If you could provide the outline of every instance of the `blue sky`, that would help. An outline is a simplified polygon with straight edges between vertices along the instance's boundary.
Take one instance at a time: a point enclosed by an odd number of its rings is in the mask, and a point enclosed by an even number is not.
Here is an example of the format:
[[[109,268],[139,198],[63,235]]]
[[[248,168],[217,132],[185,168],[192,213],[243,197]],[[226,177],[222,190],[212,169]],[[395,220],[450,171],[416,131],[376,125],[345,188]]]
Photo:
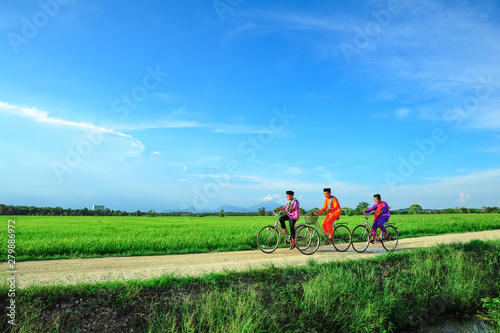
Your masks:
[[[393,209],[404,208],[416,202],[426,208],[500,206],[500,1],[418,1],[401,0],[344,2],[320,1],[146,1],[140,2],[43,0],[1,3],[0,18],[0,148],[2,173],[0,203],[9,204],[81,208],[103,203],[108,208],[132,211],[196,208],[201,211],[225,205],[249,206],[267,200],[285,202],[285,190],[294,190],[304,209],[322,205],[324,187],[331,187],[343,207],[354,207],[361,201],[372,202],[372,194],[380,193]]]

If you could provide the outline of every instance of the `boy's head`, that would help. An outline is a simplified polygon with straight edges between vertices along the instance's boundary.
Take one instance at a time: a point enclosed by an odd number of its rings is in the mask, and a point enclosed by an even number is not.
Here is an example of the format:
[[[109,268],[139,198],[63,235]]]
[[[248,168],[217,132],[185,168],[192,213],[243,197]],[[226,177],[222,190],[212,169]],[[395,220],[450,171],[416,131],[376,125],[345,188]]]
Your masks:
[[[324,188],[324,193],[325,197],[330,198],[331,196],[331,188]]]
[[[379,204],[381,202],[381,198],[380,194],[374,194],[374,199],[375,203]]]
[[[289,190],[290,191],[286,191],[286,196],[288,200],[291,200],[293,198],[294,194],[294,192]]]

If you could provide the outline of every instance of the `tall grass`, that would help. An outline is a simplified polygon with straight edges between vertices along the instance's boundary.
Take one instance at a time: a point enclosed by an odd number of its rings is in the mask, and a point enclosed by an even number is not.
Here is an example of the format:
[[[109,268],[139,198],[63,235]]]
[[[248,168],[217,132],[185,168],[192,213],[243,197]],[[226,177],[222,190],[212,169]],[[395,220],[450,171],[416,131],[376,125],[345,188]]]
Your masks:
[[[473,241],[467,244],[455,244],[401,253],[389,253],[372,259],[319,264],[312,260],[306,266],[281,268],[271,266],[267,269],[236,273],[212,274],[197,278],[178,278],[167,276],[146,281],[79,285],[75,287],[39,287],[21,291],[18,297],[20,321],[14,332],[72,332],[84,329],[107,332],[111,326],[129,323],[126,328],[139,332],[322,332],[330,331],[347,332],[396,332],[401,330],[418,328],[443,315],[471,315],[483,310],[483,300],[499,298],[500,292],[500,241],[490,242]],[[2,328],[7,327],[2,317]],[[105,321],[101,313],[107,313]],[[75,303],[75,298],[83,301]]]
[[[23,260],[115,256],[193,253],[223,251],[251,250],[257,248],[256,239],[258,231],[265,225],[274,224],[274,217],[141,217],[107,217],[17,216],[10,219],[16,219],[16,260]],[[393,215],[389,221],[396,224],[401,238],[459,232],[500,229],[500,214],[449,214],[444,215]],[[357,225],[364,223],[364,218],[360,216],[348,217],[342,216],[340,222],[346,222],[351,230]],[[3,242],[0,246],[0,260],[6,261],[8,242]],[[6,239],[7,228],[0,230],[0,235]]]

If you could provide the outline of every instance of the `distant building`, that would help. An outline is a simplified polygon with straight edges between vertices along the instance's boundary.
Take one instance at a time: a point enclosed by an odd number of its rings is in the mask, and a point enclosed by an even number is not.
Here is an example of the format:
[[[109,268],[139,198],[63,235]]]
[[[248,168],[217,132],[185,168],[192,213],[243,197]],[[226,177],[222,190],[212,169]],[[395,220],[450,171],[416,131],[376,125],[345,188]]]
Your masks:
[[[93,205],[93,210],[104,210],[105,208],[105,206],[103,205]]]

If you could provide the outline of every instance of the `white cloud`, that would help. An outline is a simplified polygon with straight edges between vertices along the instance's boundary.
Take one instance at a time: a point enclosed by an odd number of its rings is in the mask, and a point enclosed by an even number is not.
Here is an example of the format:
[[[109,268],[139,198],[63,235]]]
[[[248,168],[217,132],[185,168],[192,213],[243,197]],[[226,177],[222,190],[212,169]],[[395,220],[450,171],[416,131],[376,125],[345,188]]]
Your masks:
[[[494,148],[490,148],[485,150],[484,152],[489,153],[496,153],[500,152],[500,147],[496,147]]]
[[[153,92],[152,95],[157,98],[163,102],[169,102],[173,100],[172,96],[164,93]]]
[[[471,195],[470,194],[466,194],[462,192],[459,195],[458,203],[465,203],[465,202],[470,200],[471,199]]]
[[[459,200],[465,200],[465,203],[472,199],[479,206],[494,206],[500,194],[500,168],[496,169],[490,169],[453,177],[439,178],[428,179],[433,183],[422,185],[402,185],[394,186],[392,191],[389,187],[380,189],[394,201],[394,205],[401,208],[407,207],[413,203],[419,203],[422,207],[429,208],[448,208],[444,206],[452,207],[457,201],[457,193],[459,193]]]
[[[281,200],[281,196],[279,194],[276,194],[272,195],[268,195],[263,198],[262,201],[276,201],[276,200],[280,201]]]
[[[121,125],[118,127],[123,130],[146,130],[150,129],[171,128],[188,128],[203,127],[207,127],[207,125],[203,125],[196,121],[174,120],[162,120],[162,121],[139,124]]]
[[[406,108],[402,108],[395,111],[395,114],[398,119],[402,119],[405,118],[409,115],[410,111],[410,109]]]
[[[285,172],[285,173],[294,175],[299,174],[305,173],[304,172],[304,170],[300,167],[289,167]]]
[[[206,118],[205,114],[199,113],[187,112],[182,107],[171,112],[167,115],[163,116],[159,119],[142,123],[138,123],[124,124],[116,125],[116,127],[122,130],[143,130],[165,128],[186,128],[207,127],[211,126],[200,122]]]
[[[98,132],[111,134],[130,139],[133,141],[129,144],[132,149],[129,153],[130,156],[140,156],[145,147],[141,142],[130,135],[111,129],[112,126],[109,128],[97,126],[89,122],[77,122],[51,117],[50,117],[48,112],[39,109],[34,107],[27,107],[14,105],[0,101],[0,111],[1,111],[19,116],[30,118],[38,122],[55,125],[83,130],[87,132]]]
[[[212,130],[214,133],[235,134],[268,134],[274,136],[276,133],[269,129],[269,127],[253,126],[247,126],[236,124],[218,124],[213,126],[216,127]]]

